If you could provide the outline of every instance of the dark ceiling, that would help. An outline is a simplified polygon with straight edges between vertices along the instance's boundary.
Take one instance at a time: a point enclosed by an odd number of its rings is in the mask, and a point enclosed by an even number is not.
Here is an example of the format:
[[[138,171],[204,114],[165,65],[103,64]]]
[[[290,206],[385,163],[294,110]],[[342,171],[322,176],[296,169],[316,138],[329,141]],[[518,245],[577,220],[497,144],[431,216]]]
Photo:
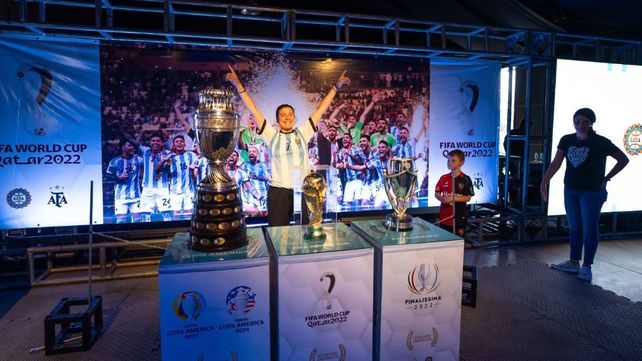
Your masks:
[[[393,17],[423,19],[437,22],[521,28],[567,33],[638,40],[642,40],[642,1],[638,0],[475,0],[452,0],[448,1],[428,0],[347,0],[339,1],[333,0],[319,1],[285,0],[280,1],[270,0],[234,1],[238,4],[300,9],[333,11],[344,13],[381,15]]]

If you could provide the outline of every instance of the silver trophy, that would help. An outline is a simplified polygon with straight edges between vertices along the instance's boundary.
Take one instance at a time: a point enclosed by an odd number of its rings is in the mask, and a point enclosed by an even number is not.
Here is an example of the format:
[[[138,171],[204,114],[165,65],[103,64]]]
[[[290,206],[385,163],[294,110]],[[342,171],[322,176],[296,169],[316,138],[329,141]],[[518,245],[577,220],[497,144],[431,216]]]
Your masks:
[[[309,225],[305,234],[304,235],[304,240],[322,240],[326,238],[326,236],[321,225],[323,218],[323,209],[325,204],[327,185],[324,177],[318,173],[310,173],[304,178],[302,190],[304,199],[308,209],[309,215]]]
[[[200,148],[210,167],[210,171],[197,187],[195,207],[190,229],[191,240],[190,248],[200,251],[224,251],[240,247],[247,244],[245,216],[242,210],[242,202],[239,188],[235,180],[228,175],[224,167],[227,159],[234,150],[239,134],[239,117],[235,110],[234,94],[231,90],[213,89],[207,89],[199,92],[199,105],[195,116],[197,137]]]
[[[397,158],[393,157],[388,160],[386,167],[383,171],[384,179],[384,187],[394,213],[389,214],[385,217],[384,224],[387,229],[397,231],[408,231],[412,229],[412,216],[406,214],[406,210],[410,205],[414,196],[417,180],[417,171],[414,166],[414,160],[411,158]]]

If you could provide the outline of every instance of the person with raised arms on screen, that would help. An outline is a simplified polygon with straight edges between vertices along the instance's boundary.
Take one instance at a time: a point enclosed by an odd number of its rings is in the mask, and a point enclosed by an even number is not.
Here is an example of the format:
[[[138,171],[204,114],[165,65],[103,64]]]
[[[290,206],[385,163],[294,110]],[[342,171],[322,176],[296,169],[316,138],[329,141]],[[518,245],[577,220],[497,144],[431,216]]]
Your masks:
[[[566,157],[566,169],[564,179],[564,202],[568,220],[570,244],[570,259],[560,263],[550,265],[553,269],[570,273],[576,274],[579,279],[590,282],[592,278],[591,266],[594,260],[598,245],[599,220],[602,206],[607,198],[606,184],[630,162],[626,155],[607,138],[599,135],[594,131],[593,126],[596,120],[596,114],[589,108],[580,108],[573,116],[573,124],[576,132],[563,136],[560,140],[557,151],[542,180],[540,187],[540,193],[543,200],[548,201],[548,185],[551,179],[561,167],[562,162]],[[608,156],[614,157],[617,162],[605,177],[606,161]],[[580,261],[582,257],[582,248],[584,248],[584,261],[580,268]]]
[[[246,91],[233,67],[229,65],[229,72],[225,77],[236,89],[246,107],[251,111],[258,123],[259,129],[258,134],[265,139],[271,154],[270,161],[271,176],[267,199],[268,221],[269,226],[288,225],[294,208],[294,190],[295,182],[301,182],[310,169],[307,147],[308,143],[317,129],[317,124],[327,109],[340,88],[350,82],[343,71],[317,108],[301,126],[295,127],[295,116],[294,109],[291,105],[285,104],[279,105],[276,110],[276,117],[280,129],[268,125],[266,120]],[[302,216],[305,223],[308,215],[302,203]],[[300,179],[295,180],[297,172]]]
[[[117,223],[124,223],[139,220],[140,204],[140,174],[143,170],[143,159],[136,155],[136,149],[130,141],[121,141],[121,155],[111,160],[105,173],[114,178],[114,211],[117,219]]]

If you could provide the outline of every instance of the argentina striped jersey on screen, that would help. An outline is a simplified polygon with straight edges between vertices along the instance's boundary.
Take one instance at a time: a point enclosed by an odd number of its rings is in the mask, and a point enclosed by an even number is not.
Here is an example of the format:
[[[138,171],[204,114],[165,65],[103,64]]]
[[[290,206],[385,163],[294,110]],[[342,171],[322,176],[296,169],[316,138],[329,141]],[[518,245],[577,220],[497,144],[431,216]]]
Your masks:
[[[188,167],[196,161],[197,157],[195,153],[190,151],[187,151],[182,154],[177,154],[171,158],[170,169],[170,192],[173,194],[193,193],[195,187],[191,169]]]
[[[155,165],[162,162],[162,158],[168,156],[169,151],[165,150],[158,152],[154,152],[148,147],[140,145],[139,148],[139,153],[143,156],[144,172],[142,187],[145,188],[169,188],[167,171],[163,168],[155,177],[154,171]]]
[[[139,174],[142,169],[143,159],[139,156],[133,156],[131,159],[122,157],[117,157],[111,160],[105,173],[118,177],[126,172],[128,174],[128,178],[123,180],[119,179],[116,179],[114,188],[115,194],[114,196],[116,200],[128,200],[140,198],[140,193]]]

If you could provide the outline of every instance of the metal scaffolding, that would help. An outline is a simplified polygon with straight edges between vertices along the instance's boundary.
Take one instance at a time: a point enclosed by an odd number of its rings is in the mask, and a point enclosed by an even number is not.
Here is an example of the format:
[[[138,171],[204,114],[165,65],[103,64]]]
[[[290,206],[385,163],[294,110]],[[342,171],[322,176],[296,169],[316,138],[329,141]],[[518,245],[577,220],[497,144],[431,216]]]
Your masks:
[[[379,16],[249,6],[186,0],[11,0],[6,16],[0,19],[0,32],[19,33],[42,37],[72,37],[98,40],[212,46],[233,49],[254,49],[357,54],[421,58],[466,59],[471,60],[484,59],[508,63],[523,62],[534,56],[640,64],[641,60],[642,42],[635,41],[497,27],[460,25],[410,19],[402,19]]]

